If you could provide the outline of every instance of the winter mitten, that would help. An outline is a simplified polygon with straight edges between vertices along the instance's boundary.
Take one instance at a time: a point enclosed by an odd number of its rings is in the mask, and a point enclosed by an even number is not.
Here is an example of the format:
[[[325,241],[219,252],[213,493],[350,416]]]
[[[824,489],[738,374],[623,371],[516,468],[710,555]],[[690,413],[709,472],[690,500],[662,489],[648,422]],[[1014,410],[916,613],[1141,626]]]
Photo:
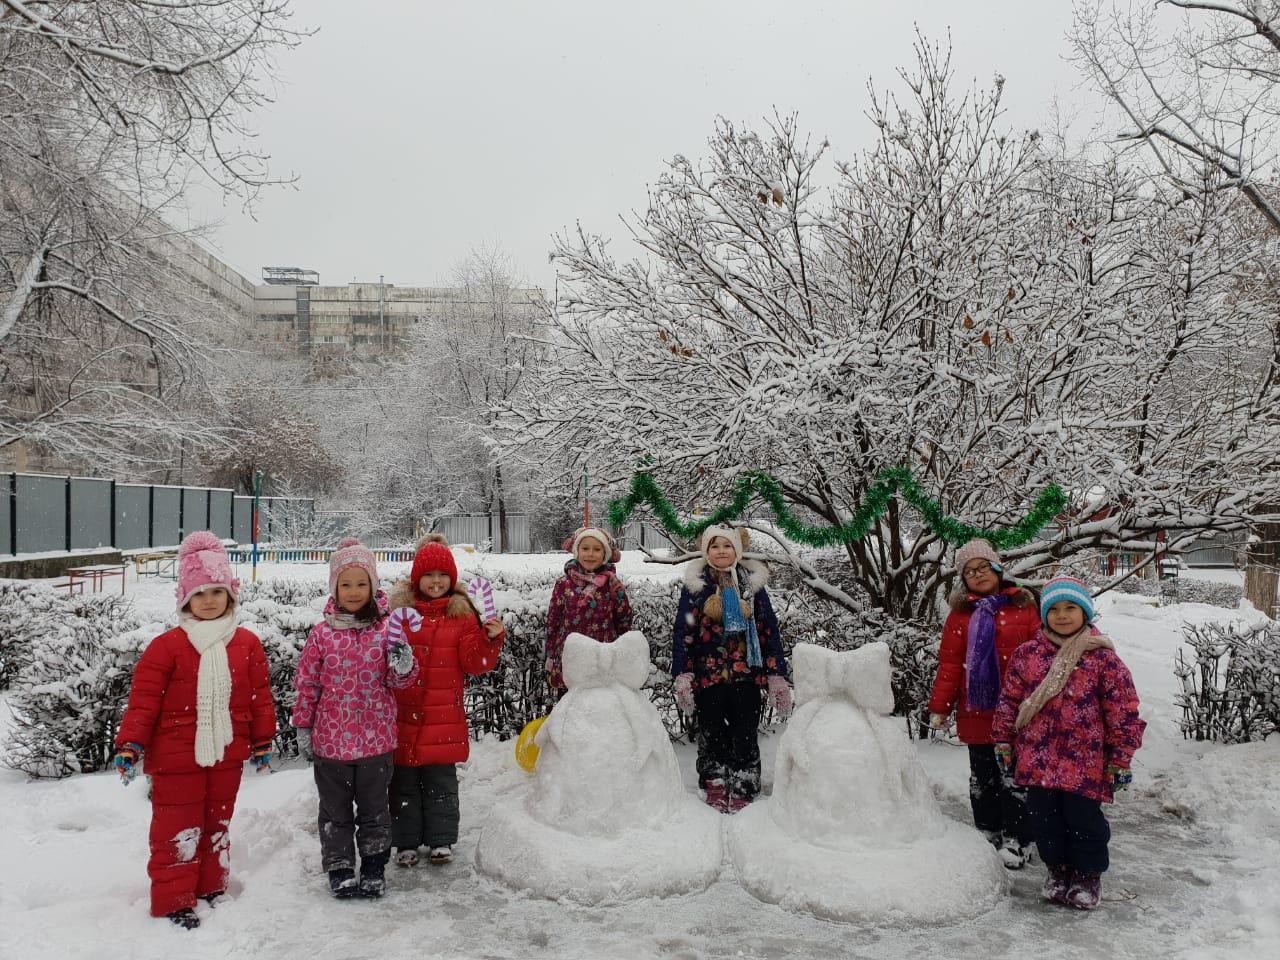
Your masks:
[[[271,755],[271,744],[269,741],[261,744],[254,745],[251,749],[249,760],[256,771],[260,773],[264,771],[268,772],[272,772],[270,765]]]
[[[412,650],[408,644],[401,641],[392,644],[389,649],[387,657],[389,666],[396,675],[402,677],[407,676],[413,670],[414,660]]]
[[[403,607],[392,611],[388,616],[387,625],[387,634],[390,647],[403,642],[405,633],[409,631],[415,632],[421,627],[422,617],[417,611],[410,607]]]
[[[1008,743],[994,743],[995,756],[1004,774],[1011,774],[1013,770],[1013,752],[1012,745]]]
[[[675,677],[673,684],[676,705],[679,711],[686,716],[692,715],[695,709],[695,701],[692,687],[693,681],[693,673],[683,673]]]
[[[137,765],[142,760],[143,748],[138,744],[130,742],[121,747],[115,755],[113,762],[124,786],[128,786],[138,774]]]
[[[785,678],[779,675],[769,675],[767,679],[768,701],[773,710],[784,717],[790,714],[793,703],[791,690]]]
[[[1113,764],[1106,765],[1106,775],[1112,784],[1115,791],[1121,791],[1127,788],[1131,785],[1133,777],[1132,772],[1130,769]]]
[[[952,726],[950,716],[937,713],[930,713],[929,718],[929,726],[933,729],[943,731],[949,730]]]
[[[309,763],[314,762],[315,757],[313,747],[311,728],[299,728],[295,731],[299,754],[302,759]]]

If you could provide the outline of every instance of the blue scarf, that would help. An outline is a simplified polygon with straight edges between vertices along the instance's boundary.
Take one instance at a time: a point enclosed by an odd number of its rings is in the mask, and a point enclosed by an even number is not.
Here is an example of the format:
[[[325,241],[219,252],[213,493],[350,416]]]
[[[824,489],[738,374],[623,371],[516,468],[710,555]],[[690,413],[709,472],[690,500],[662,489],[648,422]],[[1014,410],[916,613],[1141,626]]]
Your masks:
[[[747,666],[755,668],[762,667],[763,661],[754,617],[749,618],[744,615],[740,598],[737,589],[732,586],[727,586],[722,589],[723,620],[724,631],[726,635],[746,633]]]
[[[999,699],[1001,683],[995,640],[995,616],[999,610],[1010,603],[1010,598],[1003,594],[979,598],[970,618],[967,631],[967,644],[965,665],[966,675],[966,703],[969,710],[990,710],[995,708]]]

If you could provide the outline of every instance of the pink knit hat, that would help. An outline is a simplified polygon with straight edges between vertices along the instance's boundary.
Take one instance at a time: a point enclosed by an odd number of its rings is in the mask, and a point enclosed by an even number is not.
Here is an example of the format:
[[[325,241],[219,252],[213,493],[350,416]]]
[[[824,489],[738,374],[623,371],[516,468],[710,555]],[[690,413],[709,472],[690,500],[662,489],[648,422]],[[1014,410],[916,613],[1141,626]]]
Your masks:
[[[980,538],[976,538],[969,541],[957,549],[955,557],[955,568],[958,573],[962,573],[966,564],[970,561],[976,559],[985,559],[1000,571],[1001,563],[999,555],[988,541]]]
[[[330,558],[329,593],[336,598],[336,589],[339,578],[343,570],[354,567],[364,570],[368,575],[372,593],[376,593],[379,588],[379,580],[374,554],[356,538],[348,537],[340,541]]]
[[[218,537],[210,531],[197,531],[185,537],[178,549],[177,608],[180,612],[194,594],[207,587],[218,586],[226,588],[233,602],[237,600],[240,581],[234,577],[226,551]]]

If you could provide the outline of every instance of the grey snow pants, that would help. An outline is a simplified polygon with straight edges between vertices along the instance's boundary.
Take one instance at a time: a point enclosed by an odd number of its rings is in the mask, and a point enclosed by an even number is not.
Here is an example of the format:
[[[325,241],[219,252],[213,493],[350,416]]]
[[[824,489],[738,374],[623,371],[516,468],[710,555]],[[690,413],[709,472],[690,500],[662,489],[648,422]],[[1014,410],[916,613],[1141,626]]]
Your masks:
[[[451,846],[457,843],[460,817],[456,764],[429,764],[415,767],[395,765],[391,783],[392,845],[399,850],[415,850],[420,846]]]
[[[391,844],[391,818],[388,797],[393,768],[393,754],[387,754],[350,761],[328,760],[317,757],[312,765],[319,796],[319,834],[321,842],[323,868],[327,871],[338,869],[356,869],[356,847],[362,858],[389,851]]]

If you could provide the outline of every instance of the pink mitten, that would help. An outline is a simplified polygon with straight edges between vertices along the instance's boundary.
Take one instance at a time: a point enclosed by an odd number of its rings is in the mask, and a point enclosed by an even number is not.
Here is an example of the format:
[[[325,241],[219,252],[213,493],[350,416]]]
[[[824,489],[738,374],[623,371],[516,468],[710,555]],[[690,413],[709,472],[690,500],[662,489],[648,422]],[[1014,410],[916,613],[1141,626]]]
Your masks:
[[[773,710],[783,716],[789,715],[792,709],[793,702],[790,688],[785,678],[779,675],[769,675],[767,679],[768,687],[768,701]]]
[[[683,673],[675,677],[673,684],[675,700],[678,709],[682,714],[689,716],[693,714],[695,709],[695,702],[692,688],[693,678],[692,673]]]

